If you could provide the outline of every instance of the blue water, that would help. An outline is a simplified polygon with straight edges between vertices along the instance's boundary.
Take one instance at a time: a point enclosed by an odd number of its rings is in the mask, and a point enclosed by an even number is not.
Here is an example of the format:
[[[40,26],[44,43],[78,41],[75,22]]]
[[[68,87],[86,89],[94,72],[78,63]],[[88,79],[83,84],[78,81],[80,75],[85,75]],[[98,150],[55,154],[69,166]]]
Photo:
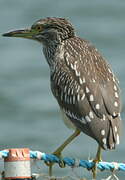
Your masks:
[[[50,153],[54,151],[59,144],[65,140],[72,132],[71,130],[67,129],[61,120],[61,117],[57,103],[50,91],[49,72],[48,66],[42,53],[42,49],[41,45],[33,41],[13,38],[5,38],[1,36],[0,39],[0,149],[16,147],[28,147],[33,150],[38,150]],[[125,79],[124,69],[125,65],[125,1],[121,0],[118,1],[114,0],[92,0],[94,1],[86,0],[69,1],[65,0],[62,1],[56,0],[0,0],[0,34],[13,29],[18,29],[32,25],[33,22],[41,18],[52,16],[55,17],[66,17],[73,23],[77,30],[77,35],[89,40],[97,47],[108,60],[120,80],[120,85],[122,90],[123,110],[122,116],[124,121],[124,119]],[[65,149],[63,155],[83,159],[94,158],[97,146],[94,140],[82,134],[76,140]],[[103,159],[106,161],[125,161],[125,144],[124,137],[125,139],[124,126],[120,145],[118,146],[117,150],[103,153]],[[56,166],[53,174],[60,176],[65,176],[70,174],[71,170],[67,168],[65,169],[61,169]],[[77,172],[80,175],[90,179],[90,173],[81,169]],[[108,176],[104,171],[98,175],[98,180]],[[118,173],[119,179],[124,179],[125,175],[124,173]],[[47,167],[43,166],[41,171],[45,173],[47,172]]]

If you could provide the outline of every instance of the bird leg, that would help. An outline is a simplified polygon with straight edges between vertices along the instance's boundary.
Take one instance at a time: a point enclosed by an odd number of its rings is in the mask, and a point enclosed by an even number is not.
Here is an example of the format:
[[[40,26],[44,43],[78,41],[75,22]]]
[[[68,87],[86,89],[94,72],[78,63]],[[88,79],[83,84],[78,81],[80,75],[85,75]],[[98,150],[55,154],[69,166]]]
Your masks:
[[[52,153],[53,154],[57,156],[57,157],[61,158],[61,153],[68,144],[76,137],[80,134],[80,130],[76,129],[74,133],[67,139],[65,140],[63,144],[56,149],[57,150]],[[49,167],[49,176],[52,176],[52,167],[54,163],[50,163],[46,165],[50,166]],[[60,167],[64,167],[65,166],[63,162],[60,162]]]
[[[66,140],[61,146],[56,149],[56,152],[55,150],[53,154],[59,157],[60,157],[61,153],[68,144],[76,137],[80,134],[80,130],[76,129],[78,130],[74,130],[76,131],[67,139]]]
[[[101,160],[102,162],[101,155],[101,146],[98,146],[98,148],[96,156],[94,160],[92,161],[95,163],[93,169],[92,167],[93,179],[95,180],[96,179],[97,171],[97,162],[98,164]]]

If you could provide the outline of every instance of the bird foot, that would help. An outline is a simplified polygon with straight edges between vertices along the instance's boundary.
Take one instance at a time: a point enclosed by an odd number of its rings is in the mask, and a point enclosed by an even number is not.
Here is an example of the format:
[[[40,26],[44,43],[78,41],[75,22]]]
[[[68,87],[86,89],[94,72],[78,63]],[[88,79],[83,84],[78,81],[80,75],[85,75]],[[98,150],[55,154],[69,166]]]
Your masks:
[[[65,167],[65,163],[63,162],[61,152],[59,151],[54,151],[56,152],[51,153],[56,156],[60,159],[59,164],[60,167],[63,168]],[[52,168],[54,164],[53,162],[45,162],[45,163],[49,168],[49,176],[52,176]]]
[[[100,158],[96,158],[93,160],[94,166],[93,165],[92,170],[93,180],[96,180],[97,172],[97,164],[101,161],[103,160],[99,157]]]
[[[60,159],[59,165],[61,168],[65,168],[65,164],[62,159],[62,155],[60,151],[56,151],[52,154],[56,156]]]

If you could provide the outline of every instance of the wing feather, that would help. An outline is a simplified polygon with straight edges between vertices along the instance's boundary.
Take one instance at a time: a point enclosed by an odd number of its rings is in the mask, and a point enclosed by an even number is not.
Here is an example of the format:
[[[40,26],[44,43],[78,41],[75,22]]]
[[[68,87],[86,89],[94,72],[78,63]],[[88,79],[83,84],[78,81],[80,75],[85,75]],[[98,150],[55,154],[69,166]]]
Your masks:
[[[120,123],[120,119],[119,115],[121,111],[120,91],[118,85],[118,83],[115,77],[108,64],[98,52],[95,48],[88,43],[88,46],[84,47],[82,52],[79,55],[77,52],[76,56],[73,56],[73,53],[70,54],[66,51],[64,55],[65,61],[65,68],[61,66],[58,70],[60,74],[60,79],[55,76],[54,74],[51,78],[52,84],[51,83],[52,90],[59,104],[67,116],[78,129],[79,129],[96,140],[104,149],[108,148],[110,149],[115,148],[115,144],[118,143],[119,139]],[[78,43],[76,40],[76,50],[74,41],[74,47],[71,48],[71,43],[70,46],[71,50],[76,51],[78,47]]]

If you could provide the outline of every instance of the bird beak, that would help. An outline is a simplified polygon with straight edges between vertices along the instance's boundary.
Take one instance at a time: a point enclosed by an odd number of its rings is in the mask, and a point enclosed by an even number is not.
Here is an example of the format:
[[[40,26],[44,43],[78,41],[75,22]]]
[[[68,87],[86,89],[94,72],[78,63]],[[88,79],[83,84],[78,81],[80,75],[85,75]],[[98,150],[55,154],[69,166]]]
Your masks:
[[[17,37],[29,39],[35,39],[34,36],[36,33],[36,31],[31,29],[24,29],[22,30],[17,30],[13,31],[3,34],[3,36],[8,37]]]

